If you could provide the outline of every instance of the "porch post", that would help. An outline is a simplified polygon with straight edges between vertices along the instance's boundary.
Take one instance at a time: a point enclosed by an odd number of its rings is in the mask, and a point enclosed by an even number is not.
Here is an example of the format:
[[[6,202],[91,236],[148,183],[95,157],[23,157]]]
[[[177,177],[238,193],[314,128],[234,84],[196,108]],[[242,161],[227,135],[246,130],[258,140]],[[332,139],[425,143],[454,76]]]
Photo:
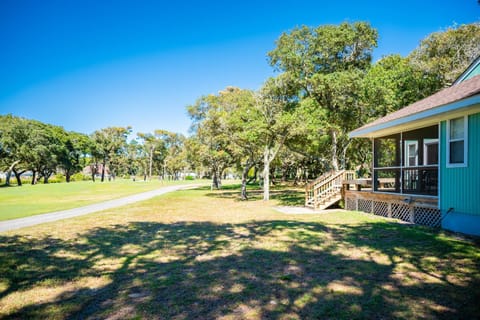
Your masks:
[[[372,192],[376,191],[376,181],[375,164],[376,160],[375,143],[375,139],[373,138],[371,138],[372,144],[372,175],[371,173],[372,179]]]
[[[400,158],[400,180],[399,185],[400,189],[398,193],[403,194],[403,176],[404,164],[403,145],[403,132],[400,132],[399,152]]]

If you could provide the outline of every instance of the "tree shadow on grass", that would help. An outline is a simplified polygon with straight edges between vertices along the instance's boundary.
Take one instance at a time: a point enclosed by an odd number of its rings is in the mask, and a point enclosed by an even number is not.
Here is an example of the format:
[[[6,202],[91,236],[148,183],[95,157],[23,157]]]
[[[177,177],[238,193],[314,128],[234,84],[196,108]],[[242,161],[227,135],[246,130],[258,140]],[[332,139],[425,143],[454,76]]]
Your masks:
[[[235,184],[230,184],[222,185],[220,189],[216,191],[236,190],[240,191],[241,186],[242,185],[237,183]],[[206,186],[202,186],[195,189],[197,190],[201,190],[205,191],[212,190],[211,184]],[[257,185],[247,185],[247,188],[252,189],[252,188],[256,188],[259,186]]]
[[[270,199],[278,202],[279,205],[286,206],[303,206],[305,202],[305,196],[304,191],[298,189],[290,188],[283,186],[279,186],[270,190]],[[240,189],[241,185],[231,185],[234,187],[224,190],[223,188],[215,192],[208,193],[207,196],[216,198],[231,199],[237,201],[242,201],[241,196]],[[250,187],[247,191],[249,201],[259,201],[263,199],[263,190],[259,187],[255,185]]]
[[[39,287],[58,288],[58,294],[49,299],[28,303],[1,315],[6,319],[23,318],[93,319],[102,318],[149,318],[208,319],[226,316],[233,318],[336,318],[341,319],[364,318],[472,318],[478,315],[479,279],[479,248],[465,242],[448,239],[428,230],[381,221],[331,227],[318,223],[279,220],[231,224],[185,222],[169,224],[140,222],[95,229],[71,241],[42,237],[0,236],[1,279],[0,306],[17,294],[33,292]],[[109,278],[109,282],[93,288],[86,285],[73,288],[70,284],[77,280],[95,277]]]

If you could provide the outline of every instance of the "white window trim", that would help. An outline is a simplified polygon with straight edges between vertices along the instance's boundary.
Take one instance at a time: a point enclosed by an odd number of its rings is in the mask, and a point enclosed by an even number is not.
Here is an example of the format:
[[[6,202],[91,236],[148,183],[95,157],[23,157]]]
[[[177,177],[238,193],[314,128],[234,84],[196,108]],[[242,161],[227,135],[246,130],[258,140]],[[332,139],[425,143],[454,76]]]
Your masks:
[[[430,145],[437,144],[438,146],[438,151],[439,149],[439,140],[438,138],[436,139],[431,139],[430,141],[426,142],[424,142],[424,144],[423,151],[424,149],[423,156],[423,165],[426,166],[439,166],[439,163],[432,165],[428,165],[424,164],[427,162],[427,147]],[[439,159],[439,156],[437,156],[437,159]]]
[[[406,140],[408,141],[405,141],[405,163],[404,167],[417,167],[419,158],[418,155],[419,148],[418,147],[418,141],[414,140],[410,141]],[[415,164],[414,166],[410,166],[409,163],[410,157],[409,146],[411,145],[415,145],[415,152],[416,150],[415,159]]]
[[[464,117],[464,138],[462,139],[458,139],[450,140],[450,122],[451,120],[461,118],[459,117],[449,119],[446,121],[447,125],[446,136],[446,167],[449,168],[467,167],[468,165],[468,114],[462,117]],[[464,142],[464,162],[462,163],[450,163],[450,142],[453,141],[460,141],[463,140]]]

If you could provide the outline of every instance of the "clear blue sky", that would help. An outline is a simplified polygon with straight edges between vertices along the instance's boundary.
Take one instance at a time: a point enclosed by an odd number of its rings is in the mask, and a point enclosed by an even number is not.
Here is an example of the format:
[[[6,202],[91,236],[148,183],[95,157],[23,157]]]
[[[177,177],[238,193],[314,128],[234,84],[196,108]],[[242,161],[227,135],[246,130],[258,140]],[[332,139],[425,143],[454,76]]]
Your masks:
[[[324,24],[336,24],[346,21],[367,21],[379,31],[379,45],[375,52],[376,60],[385,54],[399,53],[405,56],[429,33],[442,30],[454,24],[472,23],[480,20],[480,7],[476,0],[337,1],[260,1],[194,1],[48,0],[0,0],[0,115],[8,113],[62,126],[66,129],[87,133],[109,126],[133,126],[135,131],[150,132],[158,128],[187,134],[190,121],[184,108],[202,95],[216,92],[230,85],[257,90],[266,78],[274,74],[267,61],[266,53],[272,49],[281,33],[301,25],[316,26]]]

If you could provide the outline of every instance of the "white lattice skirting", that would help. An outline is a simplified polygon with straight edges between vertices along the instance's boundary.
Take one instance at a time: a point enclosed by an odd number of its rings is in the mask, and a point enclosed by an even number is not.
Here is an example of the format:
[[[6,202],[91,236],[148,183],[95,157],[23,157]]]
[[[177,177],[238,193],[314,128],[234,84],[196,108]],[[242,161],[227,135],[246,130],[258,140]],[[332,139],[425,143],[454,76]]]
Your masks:
[[[347,210],[360,211],[390,218],[393,218],[412,223],[433,227],[440,227],[441,223],[441,214],[439,209],[415,204],[407,204],[403,202],[393,200],[393,201],[378,200],[365,198],[360,198],[353,195],[345,195],[345,207]]]

